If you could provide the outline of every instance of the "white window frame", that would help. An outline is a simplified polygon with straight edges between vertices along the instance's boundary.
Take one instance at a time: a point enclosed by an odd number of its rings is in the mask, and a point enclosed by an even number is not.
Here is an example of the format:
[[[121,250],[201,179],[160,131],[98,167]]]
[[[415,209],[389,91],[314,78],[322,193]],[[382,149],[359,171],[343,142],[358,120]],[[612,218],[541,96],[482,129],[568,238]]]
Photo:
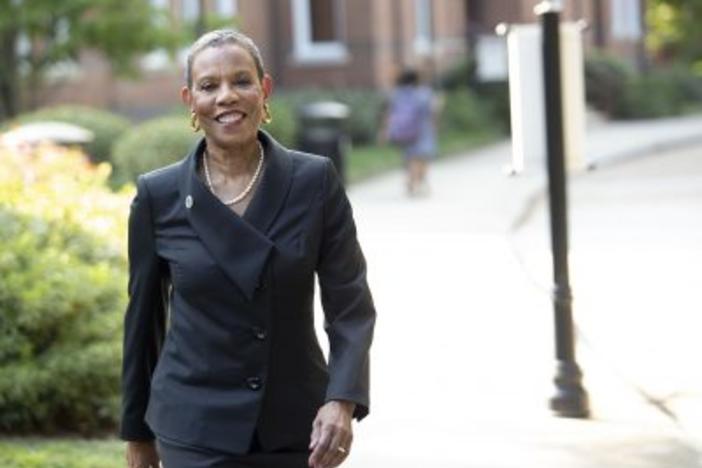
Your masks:
[[[433,47],[432,35],[433,25],[432,4],[431,0],[414,0],[415,33],[413,43],[414,52],[418,55],[430,55]]]
[[[296,61],[302,63],[342,63],[347,61],[349,55],[346,45],[340,40],[335,41],[315,42],[312,39],[312,32],[310,0],[292,0],[293,37],[294,41],[293,52]],[[335,8],[341,8],[343,3],[335,0],[336,2]],[[343,10],[335,10],[335,13],[343,17]]]
[[[619,40],[639,40],[643,38],[642,23],[642,14],[640,0],[611,0],[610,6],[611,32],[613,38]]]

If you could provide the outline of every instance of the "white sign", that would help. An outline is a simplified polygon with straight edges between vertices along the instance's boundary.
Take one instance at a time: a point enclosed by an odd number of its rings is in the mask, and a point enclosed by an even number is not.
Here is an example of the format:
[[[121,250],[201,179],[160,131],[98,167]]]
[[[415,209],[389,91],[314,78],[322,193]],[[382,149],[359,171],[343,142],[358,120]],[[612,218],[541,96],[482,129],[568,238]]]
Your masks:
[[[512,170],[517,173],[524,170],[525,164],[538,162],[540,166],[546,155],[546,137],[543,68],[541,34],[541,26],[536,24],[511,25],[507,38],[508,50],[510,104],[512,136]],[[561,27],[561,77],[563,109],[564,147],[567,167],[572,169],[585,167],[584,147],[585,133],[585,97],[582,41],[580,25],[565,22]]]
[[[476,71],[477,77],[481,82],[496,81],[504,81],[508,78],[507,55],[507,47],[505,39],[503,37],[491,35],[482,35],[478,37],[475,49],[476,59]]]

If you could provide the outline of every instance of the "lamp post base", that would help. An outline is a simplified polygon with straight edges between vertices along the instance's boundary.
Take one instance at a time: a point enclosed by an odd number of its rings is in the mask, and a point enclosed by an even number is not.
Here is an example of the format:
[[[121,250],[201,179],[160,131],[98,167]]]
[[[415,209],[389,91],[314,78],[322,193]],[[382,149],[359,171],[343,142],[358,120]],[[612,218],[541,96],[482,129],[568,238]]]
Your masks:
[[[589,400],[588,395],[581,382],[582,378],[582,374],[576,362],[558,361],[557,370],[554,380],[557,391],[555,396],[550,399],[550,408],[555,412],[557,416],[573,418],[588,418],[590,414],[589,407]]]

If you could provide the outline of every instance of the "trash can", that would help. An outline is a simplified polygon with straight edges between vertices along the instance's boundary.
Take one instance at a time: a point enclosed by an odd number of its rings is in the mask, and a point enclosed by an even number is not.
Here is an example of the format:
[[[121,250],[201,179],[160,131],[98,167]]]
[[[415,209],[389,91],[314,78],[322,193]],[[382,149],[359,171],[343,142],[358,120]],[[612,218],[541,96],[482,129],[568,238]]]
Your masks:
[[[345,152],[348,145],[348,137],[345,130],[345,126],[349,113],[349,108],[345,104],[331,101],[309,103],[300,107],[298,113],[299,122],[298,143],[298,150],[325,156],[331,159],[342,181],[345,182]]]

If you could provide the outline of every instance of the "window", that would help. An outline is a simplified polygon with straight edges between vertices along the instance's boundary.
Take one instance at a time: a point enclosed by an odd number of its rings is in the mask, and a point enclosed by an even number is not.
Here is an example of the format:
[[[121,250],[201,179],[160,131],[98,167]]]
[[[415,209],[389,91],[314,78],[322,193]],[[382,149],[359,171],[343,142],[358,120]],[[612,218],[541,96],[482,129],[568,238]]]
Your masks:
[[[414,48],[416,53],[420,55],[427,55],[431,53],[432,47],[432,21],[431,0],[414,0],[415,26]]]
[[[508,79],[508,71],[507,67],[508,63],[507,50],[507,46],[505,38],[493,35],[483,35],[478,35],[475,46],[476,75],[480,82],[505,81]]]
[[[216,0],[216,11],[218,15],[226,18],[230,18],[236,16],[238,11],[238,0]]]
[[[640,0],[611,0],[611,31],[614,39],[627,40],[638,40],[642,38],[642,20],[640,8]]]
[[[200,2],[196,0],[181,0],[181,17],[183,21],[187,22],[191,21],[195,21],[199,17],[200,11]]]
[[[294,44],[294,53],[295,59],[301,62],[338,62],[345,61],[348,55],[346,47],[342,41],[342,3],[338,0],[292,0],[293,14]]]

